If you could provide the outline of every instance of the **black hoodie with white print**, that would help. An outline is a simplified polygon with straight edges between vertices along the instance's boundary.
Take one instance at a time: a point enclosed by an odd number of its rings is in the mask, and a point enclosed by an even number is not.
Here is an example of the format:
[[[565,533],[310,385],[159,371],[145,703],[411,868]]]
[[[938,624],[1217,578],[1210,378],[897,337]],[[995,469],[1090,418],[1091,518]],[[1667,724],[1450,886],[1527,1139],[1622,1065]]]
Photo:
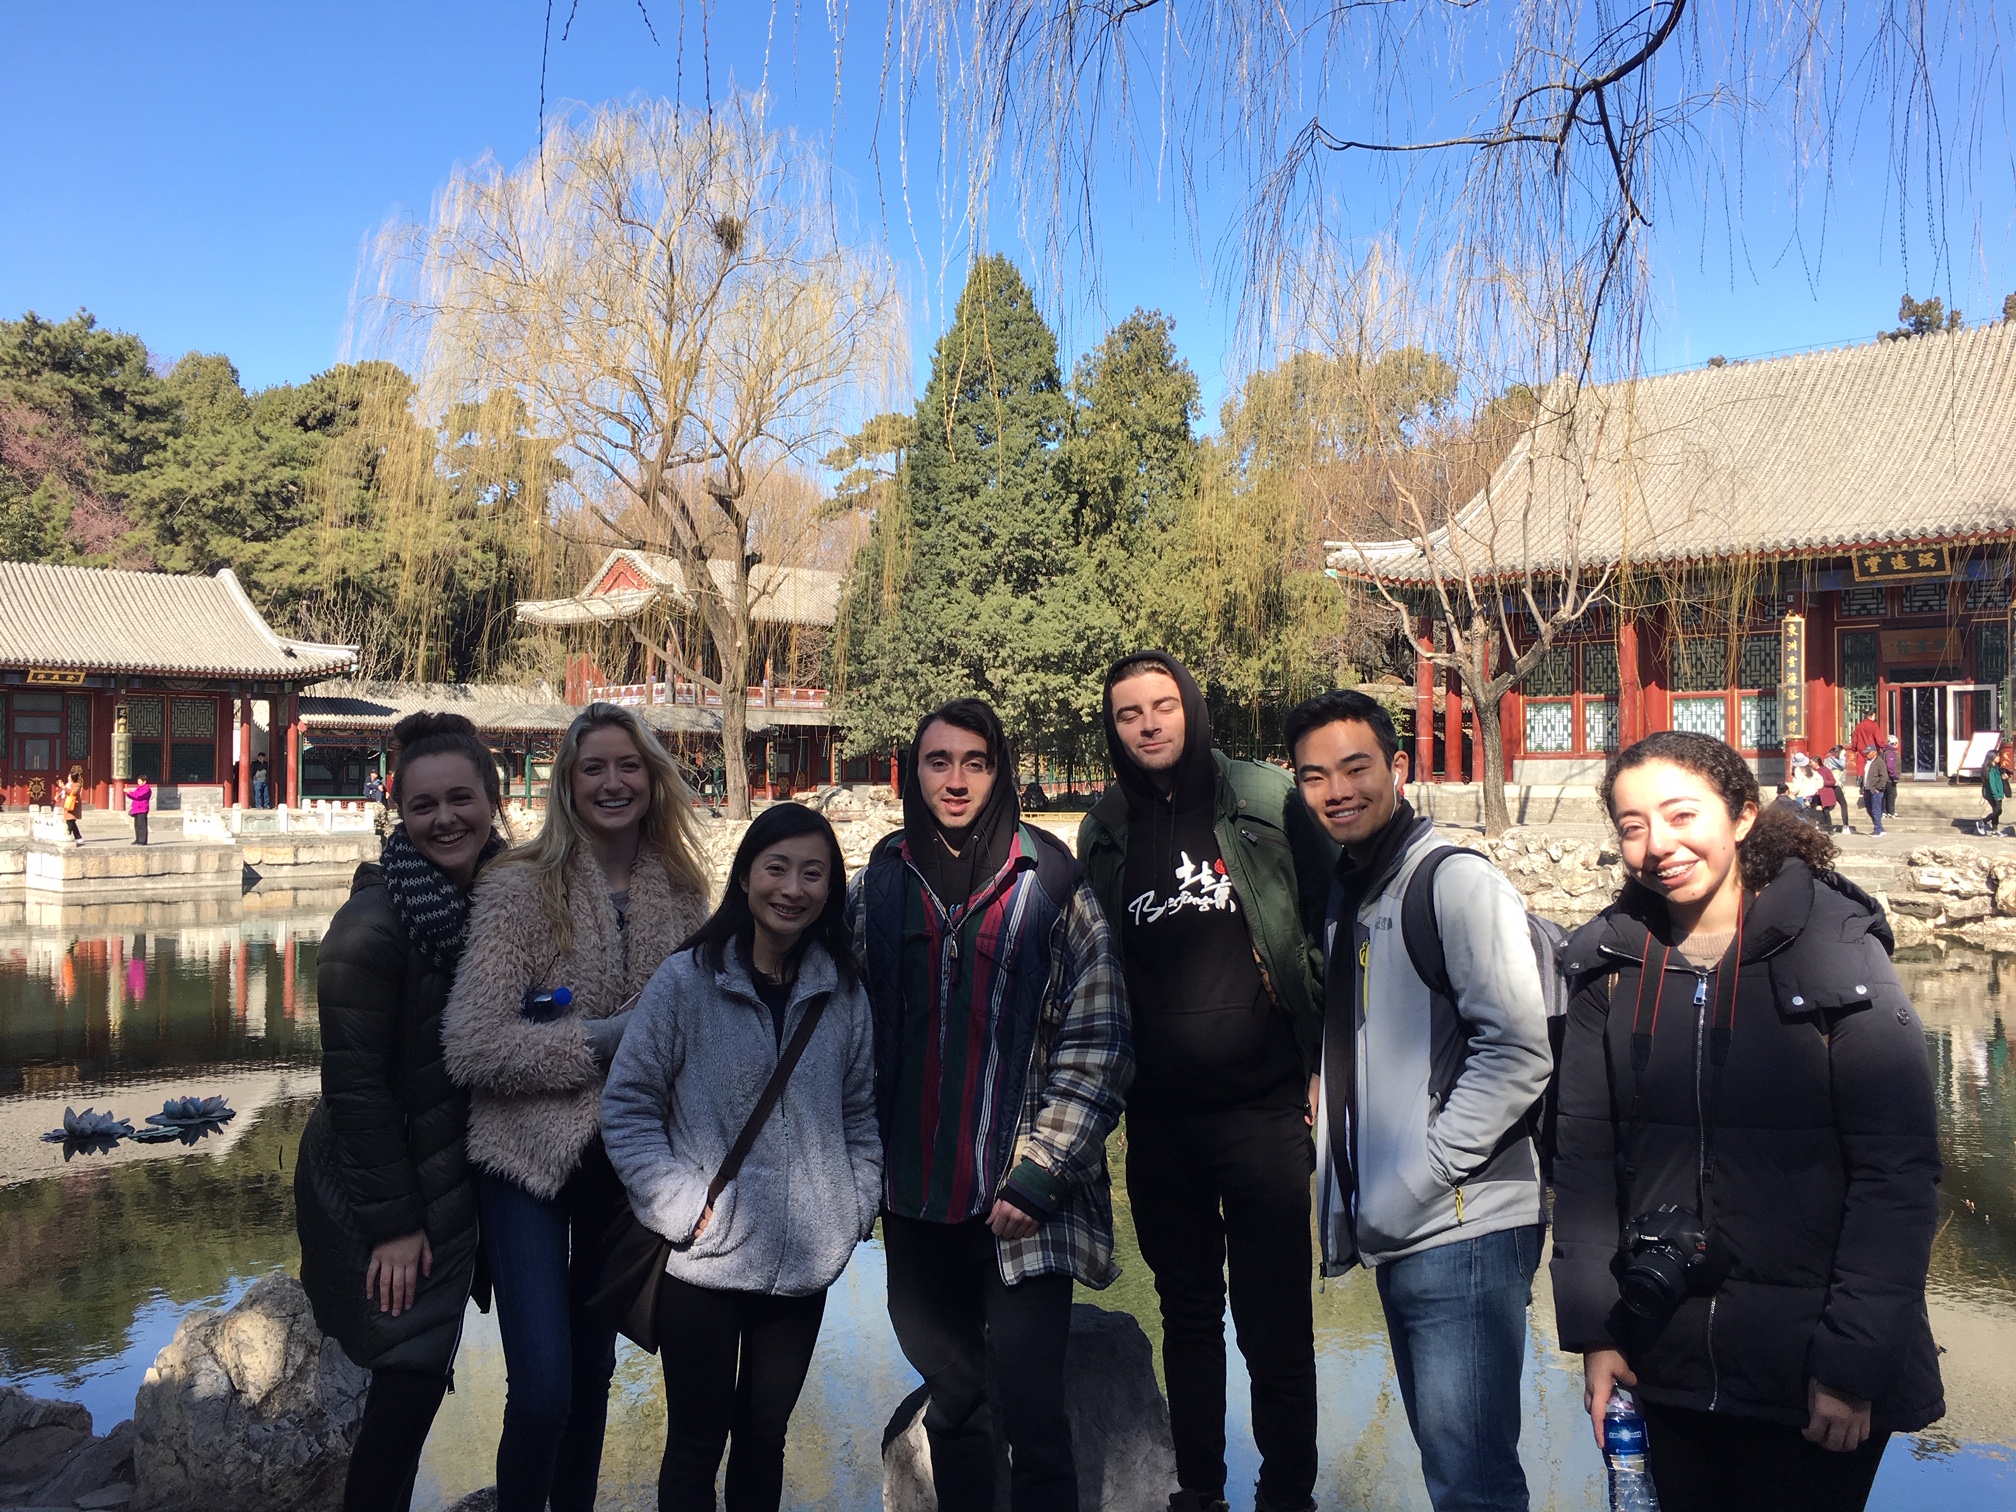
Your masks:
[[[1165,793],[1130,755],[1114,724],[1109,673],[1106,719],[1109,754],[1128,803],[1127,843],[1119,934],[1134,1027],[1137,1073],[1130,1100],[1137,1105],[1182,1107],[1298,1104],[1305,1094],[1303,1065],[1287,1018],[1273,1007],[1217,840],[1217,772],[1211,749],[1211,728],[1202,693],[1186,668],[1172,656],[1153,653],[1128,658],[1113,670],[1146,659],[1163,665],[1182,693],[1186,735],[1171,791]]]

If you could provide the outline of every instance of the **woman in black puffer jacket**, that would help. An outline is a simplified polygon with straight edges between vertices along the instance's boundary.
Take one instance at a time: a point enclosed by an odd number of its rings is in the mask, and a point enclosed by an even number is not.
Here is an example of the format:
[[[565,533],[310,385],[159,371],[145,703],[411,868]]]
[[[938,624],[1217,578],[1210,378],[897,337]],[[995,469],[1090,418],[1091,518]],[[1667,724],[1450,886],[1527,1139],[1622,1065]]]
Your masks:
[[[1615,1382],[1634,1387],[1648,1426],[1650,1467],[1664,1511],[1863,1507],[1890,1433],[1920,1429],[1944,1413],[1924,1290],[1937,1214],[1936,1115],[1922,1029],[1889,961],[1891,935],[1878,904],[1832,871],[1833,842],[1796,817],[1759,810],[1758,782],[1737,752],[1710,737],[1663,731],[1616,756],[1603,786],[1630,878],[1619,901],[1570,939],[1561,959],[1577,981],[1560,1063],[1553,1281],[1562,1348],[1584,1353],[1588,1403],[1597,1431]],[[1671,1264],[1673,1307],[1658,1305],[1656,1288],[1622,1287],[1614,1262],[1627,1225],[1668,1205],[1701,1219],[1710,1239],[1698,1265]]]
[[[319,1326],[373,1376],[345,1490],[344,1512],[405,1512],[426,1436],[446,1390],[477,1268],[478,1225],[474,1178],[464,1155],[468,1095],[450,1081],[444,1064],[440,1026],[462,946],[476,872],[504,843],[493,826],[502,803],[496,767],[466,718],[419,713],[402,720],[395,730],[395,793],[402,822],[387,838],[379,864],[359,867],[352,892],[319,946],[317,984],[323,1052],[323,1097],[304,1132],[295,1183],[304,1280]]]

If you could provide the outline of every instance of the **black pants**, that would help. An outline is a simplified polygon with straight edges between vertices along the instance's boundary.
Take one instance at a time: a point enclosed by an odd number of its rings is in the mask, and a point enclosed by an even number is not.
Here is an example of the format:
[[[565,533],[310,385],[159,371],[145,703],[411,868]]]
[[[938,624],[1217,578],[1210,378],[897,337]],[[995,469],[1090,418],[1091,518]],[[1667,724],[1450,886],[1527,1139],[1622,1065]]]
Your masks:
[[[660,1279],[656,1315],[666,1387],[667,1439],[658,1488],[658,1512],[714,1512],[716,1476],[725,1444],[729,1446],[725,1491],[725,1512],[776,1512],[781,1502],[787,1424],[808,1373],[827,1293],[790,1297],[699,1288],[668,1275]]]
[[[449,1384],[445,1377],[409,1370],[383,1369],[372,1372],[358,1437],[352,1451],[344,1489],[343,1512],[407,1512],[425,1442]]]
[[[1300,1509],[1309,1505],[1317,1471],[1317,1395],[1311,1287],[1311,1185],[1315,1149],[1301,1106],[1178,1113],[1136,1108],[1127,1113],[1127,1190],[1142,1254],[1154,1275],[1163,1321],[1163,1360],[1180,1488],[1218,1499],[1225,1494],[1226,1349],[1223,1323],[1228,1295],[1239,1347],[1248,1367],[1253,1435],[1261,1456],[1259,1498],[1269,1508]]]
[[[1798,1428],[1730,1415],[1677,1409],[1640,1401],[1648,1436],[1648,1463],[1663,1512],[1862,1512],[1877,1473],[1888,1436],[1874,1434],[1857,1450],[1840,1454],[1807,1442]]]
[[[78,820],[72,816],[65,820],[67,830],[72,840],[81,843],[82,838]]]
[[[134,844],[146,847],[148,843],[148,830],[149,814],[142,813],[132,815],[134,827]]]
[[[993,1512],[997,1449],[990,1397],[999,1405],[1012,1465],[1012,1512],[1078,1512],[1079,1496],[1063,1388],[1073,1282],[1065,1274],[1029,1278],[1011,1286],[1001,1280],[994,1237],[980,1219],[948,1225],[883,1215],[891,1321],[904,1356],[926,1381],[931,1395],[924,1416],[940,1512]]]

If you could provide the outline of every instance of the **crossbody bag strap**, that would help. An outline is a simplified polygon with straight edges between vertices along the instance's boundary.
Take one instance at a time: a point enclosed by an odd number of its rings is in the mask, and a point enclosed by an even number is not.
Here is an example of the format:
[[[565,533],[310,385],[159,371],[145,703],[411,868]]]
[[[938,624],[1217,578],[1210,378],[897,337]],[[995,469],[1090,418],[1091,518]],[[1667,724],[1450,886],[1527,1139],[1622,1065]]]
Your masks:
[[[777,1065],[744,1125],[709,1185],[704,1208],[711,1208],[720,1194],[734,1178],[781,1097],[787,1083],[804,1052],[829,1000],[822,993],[808,1005],[797,1028],[784,1048]]]

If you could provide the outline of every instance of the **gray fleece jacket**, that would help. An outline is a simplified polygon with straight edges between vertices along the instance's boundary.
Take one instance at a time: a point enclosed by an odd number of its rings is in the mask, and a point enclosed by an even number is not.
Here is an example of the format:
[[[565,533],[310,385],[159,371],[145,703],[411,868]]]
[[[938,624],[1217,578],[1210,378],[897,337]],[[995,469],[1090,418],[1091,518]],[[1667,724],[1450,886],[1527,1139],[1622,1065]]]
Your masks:
[[[1322,1099],[1317,1128],[1318,1225],[1325,1275],[1337,1275],[1357,1262],[1372,1266],[1444,1244],[1544,1221],[1537,1154],[1523,1122],[1552,1074],[1545,1000],[1520,893],[1485,857],[1457,858],[1434,874],[1435,912],[1454,1002],[1432,992],[1415,971],[1402,938],[1401,903],[1415,868],[1428,853],[1444,844],[1424,818],[1416,826],[1352,912],[1333,896],[1327,943],[1328,968]],[[1355,1149],[1356,1190],[1345,1188],[1332,1129]],[[1343,1063],[1339,1034],[1355,1034],[1354,1074],[1348,1089],[1335,1085]],[[1339,1129],[1332,1114],[1346,1107],[1355,1129]]]
[[[782,1054],[771,1014],[758,997],[737,949],[727,949],[718,972],[687,949],[669,957],[650,980],[615,1057],[601,1098],[604,1145],[642,1224],[673,1242],[665,1269],[683,1281],[710,1289],[796,1296],[820,1292],[838,1278],[858,1241],[868,1237],[879,1209],[882,1161],[875,1107],[872,1020],[867,993],[858,983],[843,987],[831,956],[816,941],[807,943],[787,1009],[784,1038],[788,1042],[814,997],[825,996],[828,1004],[790,1081],[736,1176],[721,1193],[705,1233],[695,1237],[707,1190]]]

